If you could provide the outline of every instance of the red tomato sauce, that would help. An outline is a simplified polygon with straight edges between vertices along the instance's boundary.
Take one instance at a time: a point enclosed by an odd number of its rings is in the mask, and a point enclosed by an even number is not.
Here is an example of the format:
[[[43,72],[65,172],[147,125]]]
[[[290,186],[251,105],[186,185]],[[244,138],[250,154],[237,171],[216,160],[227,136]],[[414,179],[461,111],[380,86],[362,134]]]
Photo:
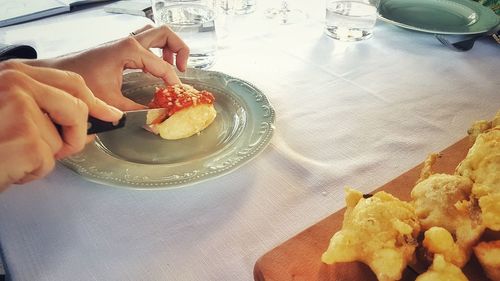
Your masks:
[[[151,108],[165,108],[167,111],[167,118],[171,116],[178,111],[191,106],[195,106],[199,104],[214,104],[215,99],[212,93],[205,90],[199,91],[190,86],[186,85],[174,85],[172,86],[168,86],[165,88],[156,88],[154,96],[152,100],[148,105]]]

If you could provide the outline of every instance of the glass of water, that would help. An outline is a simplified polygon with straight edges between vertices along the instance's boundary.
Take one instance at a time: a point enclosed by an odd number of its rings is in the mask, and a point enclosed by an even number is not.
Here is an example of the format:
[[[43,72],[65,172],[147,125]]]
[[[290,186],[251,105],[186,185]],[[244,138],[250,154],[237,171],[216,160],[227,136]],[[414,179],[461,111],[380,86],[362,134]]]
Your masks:
[[[335,39],[343,41],[358,41],[367,39],[372,37],[374,27],[377,17],[377,10],[380,0],[326,0],[326,34]]]
[[[290,24],[294,24],[302,21],[306,19],[307,15],[303,11],[299,9],[289,8],[294,5],[290,5],[288,0],[281,0],[279,7],[269,9],[265,11],[266,17],[273,19],[278,19],[279,23],[285,25]]]
[[[187,44],[190,49],[190,53],[188,61],[188,67],[201,68],[209,68],[214,64],[217,47],[217,38],[215,24],[215,14],[212,6],[209,1],[197,0],[152,0],[153,15],[156,24],[160,25],[164,24],[168,26]]]
[[[229,11],[237,15],[249,14],[254,12],[256,8],[256,0],[213,0],[215,1],[227,11]]]

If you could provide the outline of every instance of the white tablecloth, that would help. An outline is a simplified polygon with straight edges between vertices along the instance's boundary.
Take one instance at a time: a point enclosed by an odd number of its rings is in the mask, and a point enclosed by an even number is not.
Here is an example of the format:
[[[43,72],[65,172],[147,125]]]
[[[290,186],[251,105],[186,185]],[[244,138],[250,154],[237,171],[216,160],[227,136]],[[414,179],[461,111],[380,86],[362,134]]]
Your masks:
[[[500,83],[498,77],[500,48],[491,40],[479,40],[471,51],[462,53],[445,48],[431,35],[406,30],[378,21],[373,39],[357,43],[344,43],[332,40],[323,33],[323,2],[309,1],[308,20],[295,25],[277,26],[263,16],[261,0],[259,10],[252,15],[235,18],[229,29],[229,35],[221,40],[214,69],[247,80],[262,90],[274,105],[276,112],[276,132],[269,146],[254,160],[226,176],[191,186],[172,190],[140,191],[110,187],[89,182],[60,165],[47,178],[25,185],[12,187],[0,195],[0,243],[7,273],[14,280],[251,280],[254,263],[260,256],[304,229],[344,206],[344,187],[349,186],[369,192],[424,160],[428,153],[439,151],[463,137],[472,121],[492,117],[500,107]],[[0,29],[0,40],[9,43],[21,42],[34,44],[41,57],[50,57],[86,48],[127,34],[148,22],[144,17],[106,14],[100,8]]]

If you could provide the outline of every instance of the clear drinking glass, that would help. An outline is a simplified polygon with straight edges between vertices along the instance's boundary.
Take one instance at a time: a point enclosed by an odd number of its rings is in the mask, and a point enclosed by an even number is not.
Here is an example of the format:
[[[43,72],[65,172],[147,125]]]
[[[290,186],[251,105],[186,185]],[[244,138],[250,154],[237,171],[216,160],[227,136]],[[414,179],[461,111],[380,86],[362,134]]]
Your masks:
[[[280,6],[276,8],[272,8],[265,11],[266,15],[269,18],[278,20],[280,24],[290,24],[297,23],[307,18],[307,15],[303,11],[299,9],[291,8],[288,0],[282,0]]]
[[[377,17],[377,10],[380,0],[326,0],[326,16],[325,20],[326,24],[326,33],[332,38],[343,41],[359,41],[372,37],[374,27]]]
[[[196,68],[208,68],[212,66],[215,61],[215,57],[217,49],[217,37],[215,25],[215,14],[210,1],[194,0],[152,0],[152,5],[154,20],[157,25],[165,24],[171,28],[190,48],[190,55],[188,61],[188,66]]]
[[[229,5],[233,5],[233,9],[235,14],[237,15],[248,14],[254,12],[256,8],[256,0],[223,0],[220,2],[224,3],[228,3]]]

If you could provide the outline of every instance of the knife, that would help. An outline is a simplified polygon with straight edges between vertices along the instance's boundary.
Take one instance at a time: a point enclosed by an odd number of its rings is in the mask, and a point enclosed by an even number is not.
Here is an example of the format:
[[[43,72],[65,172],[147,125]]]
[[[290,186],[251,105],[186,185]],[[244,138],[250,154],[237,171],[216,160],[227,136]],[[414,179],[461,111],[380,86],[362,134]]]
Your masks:
[[[125,126],[127,115],[125,111],[123,115],[118,121],[112,122],[104,121],[96,118],[92,116],[89,116],[87,122],[87,135],[88,135],[105,132],[121,128]]]
[[[135,110],[129,111],[124,111],[122,117],[117,121],[113,122],[105,121],[101,120],[89,115],[87,122],[87,135],[106,132],[122,128],[126,125],[127,118],[137,114],[141,115],[144,120],[144,124],[146,121],[145,117],[148,112],[152,111],[163,110],[162,108],[156,108],[152,109],[148,108],[146,109]],[[57,129],[61,134],[62,130],[62,126],[58,124],[55,124]]]

